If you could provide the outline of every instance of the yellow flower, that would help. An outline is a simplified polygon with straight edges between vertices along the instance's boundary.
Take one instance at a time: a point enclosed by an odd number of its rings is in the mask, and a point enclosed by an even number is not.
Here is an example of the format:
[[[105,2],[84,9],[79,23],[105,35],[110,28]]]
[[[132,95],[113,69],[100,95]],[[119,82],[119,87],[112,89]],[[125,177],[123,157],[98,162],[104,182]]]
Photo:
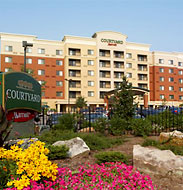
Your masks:
[[[13,185],[13,181],[9,181],[7,184],[7,186],[12,186]]]
[[[24,140],[21,140],[16,143],[19,145],[20,145],[24,143]]]

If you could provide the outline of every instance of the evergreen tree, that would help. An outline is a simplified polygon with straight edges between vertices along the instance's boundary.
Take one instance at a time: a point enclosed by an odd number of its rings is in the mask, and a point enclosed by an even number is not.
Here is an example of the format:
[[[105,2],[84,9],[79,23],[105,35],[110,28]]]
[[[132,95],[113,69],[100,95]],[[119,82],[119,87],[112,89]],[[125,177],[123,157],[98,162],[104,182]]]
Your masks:
[[[76,101],[76,107],[81,108],[85,107],[87,102],[88,101],[85,101],[84,97],[81,96],[77,98]]]
[[[132,85],[129,83],[128,82],[126,77],[124,76],[123,76],[121,84],[116,93],[114,97],[114,113],[115,115],[128,121],[129,120],[133,117],[135,109],[137,105],[138,104],[134,104],[134,99],[135,99],[133,95],[132,89]]]

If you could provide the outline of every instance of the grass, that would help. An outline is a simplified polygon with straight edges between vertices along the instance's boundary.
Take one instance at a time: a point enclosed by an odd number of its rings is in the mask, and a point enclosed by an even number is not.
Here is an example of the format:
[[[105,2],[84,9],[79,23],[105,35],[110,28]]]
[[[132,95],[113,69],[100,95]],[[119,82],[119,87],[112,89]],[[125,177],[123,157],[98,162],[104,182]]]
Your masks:
[[[179,155],[183,156],[183,148],[181,146],[177,146],[169,144],[163,144],[158,141],[150,139],[146,138],[148,139],[145,139],[142,145],[143,146],[152,146],[157,148],[161,150],[171,150],[175,155]]]

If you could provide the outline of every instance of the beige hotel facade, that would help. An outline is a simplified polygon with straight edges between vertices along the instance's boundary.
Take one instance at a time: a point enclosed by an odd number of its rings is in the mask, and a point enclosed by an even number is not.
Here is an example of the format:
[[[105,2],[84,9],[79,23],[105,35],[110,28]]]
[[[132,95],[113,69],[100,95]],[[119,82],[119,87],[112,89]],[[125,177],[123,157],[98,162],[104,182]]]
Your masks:
[[[58,41],[37,39],[37,36],[16,34],[0,33],[0,68],[2,72],[19,71],[22,69],[24,57],[22,41],[26,41],[29,43],[33,43],[33,47],[27,49],[27,66],[28,72],[33,73],[33,76],[43,85],[42,100],[43,104],[60,111],[65,111],[69,107],[74,107],[77,97],[81,96],[84,97],[88,104],[95,107],[106,106],[104,99],[105,93],[115,89],[119,86],[123,75],[127,76],[129,82],[135,87],[151,90],[146,93],[149,106],[160,105],[164,102],[168,105],[179,105],[183,99],[183,85],[180,80],[183,79],[181,75],[183,67],[183,53],[151,52],[149,44],[134,43],[127,41],[127,36],[119,32],[107,31],[95,32],[92,37],[64,36],[62,40]],[[139,95],[136,100],[140,105],[144,105],[143,96]],[[159,69],[164,70],[164,73],[159,73]],[[164,82],[159,81],[164,75]],[[166,81],[170,79],[170,84]],[[176,88],[176,92],[171,90]]]

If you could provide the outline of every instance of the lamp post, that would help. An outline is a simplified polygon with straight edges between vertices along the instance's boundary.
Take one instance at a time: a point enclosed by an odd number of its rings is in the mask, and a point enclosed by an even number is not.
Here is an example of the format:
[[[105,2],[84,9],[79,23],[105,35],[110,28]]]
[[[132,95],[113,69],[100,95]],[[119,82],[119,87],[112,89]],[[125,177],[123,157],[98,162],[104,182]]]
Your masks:
[[[71,79],[65,79],[65,81],[68,81],[68,112],[70,112],[70,98],[69,94],[70,86],[69,82],[73,80]]]
[[[22,47],[24,47],[24,72],[26,72],[26,53],[27,47],[33,47],[33,44],[31,43],[27,43],[27,41],[22,41]]]

